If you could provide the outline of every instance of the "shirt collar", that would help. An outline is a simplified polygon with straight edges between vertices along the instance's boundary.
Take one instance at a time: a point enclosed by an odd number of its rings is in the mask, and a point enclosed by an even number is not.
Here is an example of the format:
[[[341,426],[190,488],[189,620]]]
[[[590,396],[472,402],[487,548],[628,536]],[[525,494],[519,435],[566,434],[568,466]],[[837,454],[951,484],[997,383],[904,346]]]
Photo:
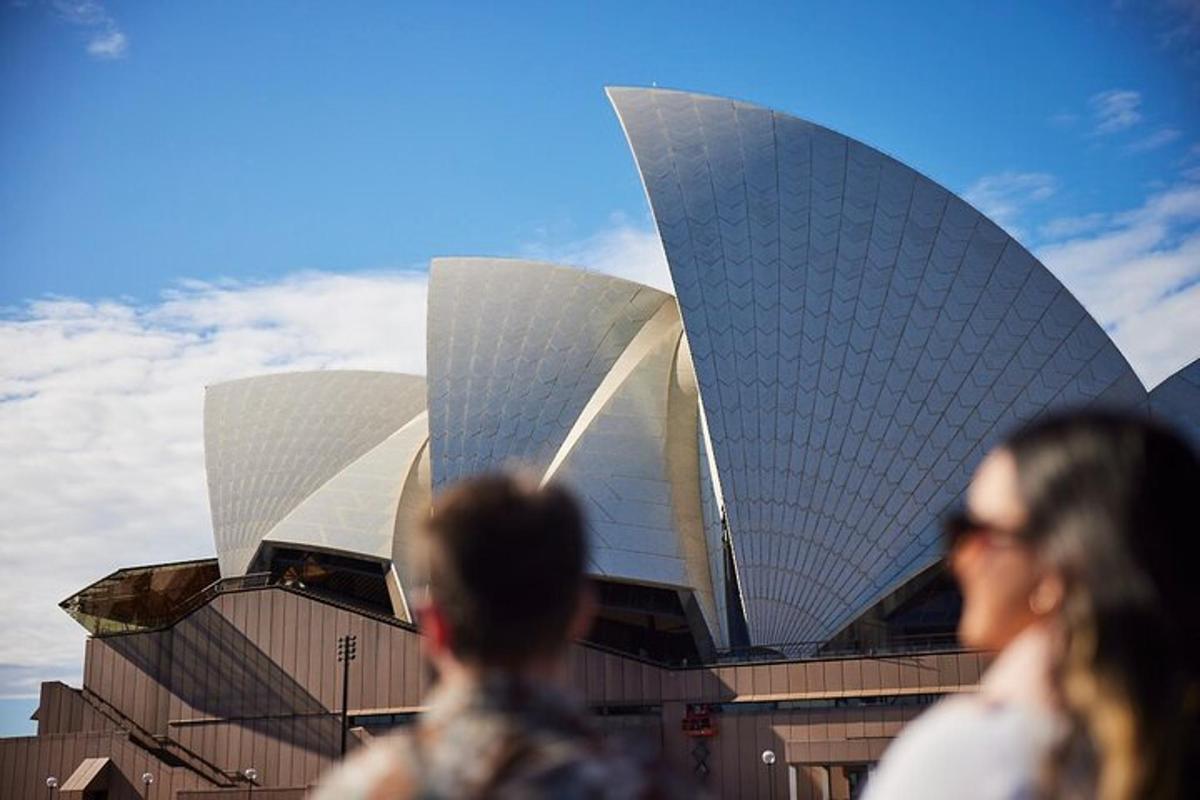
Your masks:
[[[1051,680],[1051,669],[1053,661],[1054,637],[1048,625],[1035,624],[1023,631],[1003,649],[986,672],[980,684],[980,694],[985,700],[1003,704],[1013,703],[1048,710],[1056,706]]]

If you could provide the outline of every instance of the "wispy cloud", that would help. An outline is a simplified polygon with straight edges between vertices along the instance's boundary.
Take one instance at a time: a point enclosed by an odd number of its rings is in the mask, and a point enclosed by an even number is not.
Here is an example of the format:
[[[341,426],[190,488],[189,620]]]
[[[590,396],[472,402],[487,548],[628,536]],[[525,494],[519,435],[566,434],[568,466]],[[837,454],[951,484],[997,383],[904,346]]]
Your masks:
[[[1094,95],[1088,100],[1093,119],[1093,133],[1099,135],[1111,134],[1129,129],[1142,120],[1141,107],[1141,95],[1135,91],[1120,89],[1112,89]]]
[[[125,53],[128,46],[128,40],[125,34],[119,30],[114,29],[98,35],[92,38],[87,45],[87,52],[95,57],[105,59],[113,59],[122,57]]]
[[[637,226],[620,213],[610,218],[608,227],[584,239],[556,241],[544,236],[522,248],[522,255],[529,258],[583,267],[643,283],[672,293],[669,270],[659,237],[649,224]]]
[[[425,274],[404,272],[366,276],[304,274],[266,285],[192,283],[149,305],[56,298],[29,303],[18,316],[0,319],[0,503],[6,522],[0,533],[0,563],[6,565],[0,595],[5,620],[0,636],[0,697],[36,692],[36,678],[78,675],[83,631],[56,607],[59,600],[119,566],[202,556],[213,553],[203,467],[201,416],[205,384],[263,372],[341,367],[421,372],[424,367]]]
[[[1079,115],[1069,111],[1059,111],[1049,117],[1048,121],[1051,126],[1062,128],[1069,128],[1079,121]]]
[[[1165,127],[1129,144],[1126,148],[1132,152],[1143,152],[1157,149],[1178,140],[1182,136],[1182,132],[1176,128]]]
[[[1162,46],[1168,48],[1192,48],[1200,38],[1200,3],[1195,0],[1161,0],[1158,4],[1162,21],[1164,26],[1159,36],[1159,41]],[[1193,48],[1190,54],[1191,63],[1195,63],[1196,54]]]
[[[1183,183],[1150,196],[1139,208],[1097,219],[1090,215],[1086,218],[1089,235],[1073,235],[1039,248],[1037,254],[1110,333],[1143,382],[1152,387],[1200,355],[1200,184]]]
[[[57,15],[66,22],[88,30],[89,34],[86,51],[95,58],[105,60],[118,59],[124,56],[127,51],[129,43],[128,37],[119,27],[115,20],[98,0],[53,0],[51,5]]]
[[[1037,172],[1016,172],[1011,171],[981,177],[963,192],[964,198],[1015,237],[1020,239],[1024,232],[1019,226],[1020,217],[1030,206],[1046,200],[1055,194],[1058,186],[1057,180],[1049,174]]]
[[[1097,212],[1078,216],[1054,218],[1038,227],[1038,234],[1043,240],[1057,241],[1093,231],[1102,227],[1108,222],[1109,214]]]

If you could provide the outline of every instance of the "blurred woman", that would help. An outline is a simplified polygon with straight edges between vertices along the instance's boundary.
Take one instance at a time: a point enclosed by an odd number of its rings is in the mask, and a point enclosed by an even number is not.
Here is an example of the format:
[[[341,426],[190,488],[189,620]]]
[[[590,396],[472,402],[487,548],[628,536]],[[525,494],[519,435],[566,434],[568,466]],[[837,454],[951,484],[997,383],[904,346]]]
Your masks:
[[[998,652],[976,693],[943,701],[908,727],[887,752],[868,783],[867,798],[957,798],[1090,797],[1113,800],[1194,796],[1200,757],[1200,564],[1194,557],[1200,499],[1200,460],[1177,435],[1142,418],[1099,412],[1084,412],[1041,419],[1020,431],[986,457],[968,488],[964,511],[947,519],[948,563],[964,594],[959,636],[964,646]]]

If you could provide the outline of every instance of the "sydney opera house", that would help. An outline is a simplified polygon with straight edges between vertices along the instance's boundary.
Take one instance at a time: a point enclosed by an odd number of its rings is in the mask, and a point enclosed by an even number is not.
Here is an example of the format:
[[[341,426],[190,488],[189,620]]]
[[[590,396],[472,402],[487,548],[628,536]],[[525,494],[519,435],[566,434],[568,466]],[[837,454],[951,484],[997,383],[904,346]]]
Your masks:
[[[82,687],[43,684],[35,737],[0,740],[0,795],[7,797],[300,797],[340,755],[344,713],[351,748],[418,715],[428,680],[410,607],[407,554],[411,531],[440,488],[481,471],[510,467],[573,487],[588,510],[600,614],[591,635],[572,650],[573,679],[607,731],[647,739],[721,796],[850,798],[899,727],[943,694],[971,691],[988,655],[959,649],[953,636],[959,600],[940,563],[937,521],[960,497],[983,452],[1011,427],[1052,408],[1093,403],[1142,410],[1200,435],[1200,361],[1148,392],[1109,337],[1065,287],[1019,243],[959,197],[891,157],[834,131],[784,114],[727,99],[654,89],[611,89],[609,95],[632,149],[667,258],[675,294],[577,268],[515,260],[452,258],[432,262],[428,297],[427,376],[341,371],[265,375],[207,387],[203,432],[216,558],[123,569],[84,588],[61,604],[89,633]],[[356,658],[344,674],[337,643],[354,635]]]

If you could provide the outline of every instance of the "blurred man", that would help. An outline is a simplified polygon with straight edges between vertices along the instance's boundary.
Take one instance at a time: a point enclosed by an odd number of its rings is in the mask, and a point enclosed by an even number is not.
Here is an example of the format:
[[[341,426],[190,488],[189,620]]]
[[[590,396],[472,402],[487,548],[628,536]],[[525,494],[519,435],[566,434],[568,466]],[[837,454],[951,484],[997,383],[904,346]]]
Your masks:
[[[587,548],[583,518],[575,500],[561,488],[530,486],[508,476],[489,476],[463,483],[443,496],[419,534],[414,553],[417,567],[427,575],[428,593],[418,613],[428,656],[439,677],[426,711],[411,731],[371,744],[334,773],[316,795],[322,800],[353,798],[661,798],[694,796],[658,767],[623,754],[598,734],[582,704],[565,689],[567,645],[588,630],[593,606],[583,573]]]

